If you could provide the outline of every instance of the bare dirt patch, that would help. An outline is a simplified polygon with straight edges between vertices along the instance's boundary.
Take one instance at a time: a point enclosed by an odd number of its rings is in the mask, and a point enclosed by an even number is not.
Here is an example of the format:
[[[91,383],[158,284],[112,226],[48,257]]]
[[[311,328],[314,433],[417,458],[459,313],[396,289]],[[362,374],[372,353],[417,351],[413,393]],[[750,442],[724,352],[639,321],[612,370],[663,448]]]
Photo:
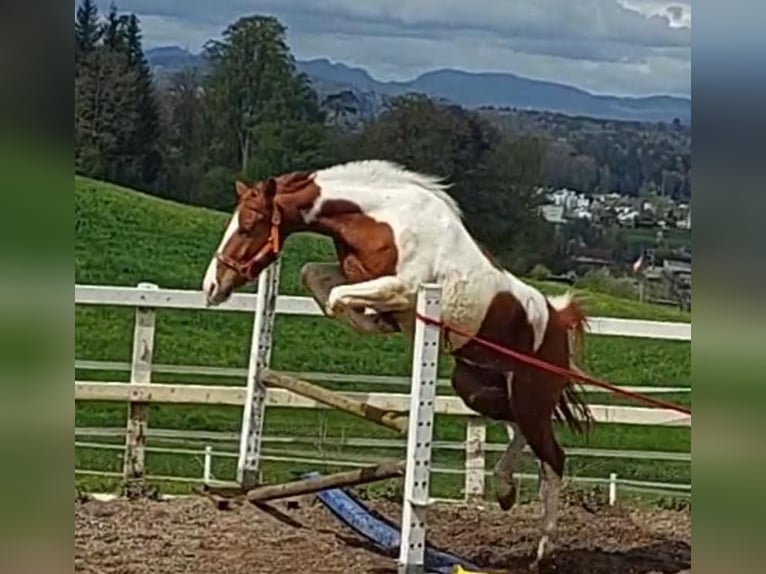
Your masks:
[[[165,501],[143,501],[79,502],[75,503],[75,571],[84,574],[211,574],[246,574],[298,572],[327,573],[395,573],[395,558],[382,556],[309,497],[290,503],[274,503],[270,511],[247,504],[223,512],[205,498],[181,498]],[[576,504],[562,507],[556,551],[540,565],[540,574],[620,574],[679,573],[691,569],[691,514],[687,511],[605,508],[590,511]],[[538,539],[540,507],[536,504],[522,505],[505,514],[489,505],[485,508],[438,504],[429,510],[429,541],[438,547],[446,548],[494,572],[526,573]],[[400,509],[397,504],[374,501],[370,506],[398,523]]]

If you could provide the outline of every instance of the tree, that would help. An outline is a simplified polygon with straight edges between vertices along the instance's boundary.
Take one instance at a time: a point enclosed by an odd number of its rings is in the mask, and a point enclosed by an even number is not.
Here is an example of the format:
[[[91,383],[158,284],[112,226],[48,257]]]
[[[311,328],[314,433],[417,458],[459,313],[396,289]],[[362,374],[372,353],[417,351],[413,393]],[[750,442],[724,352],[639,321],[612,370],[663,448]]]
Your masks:
[[[544,145],[538,138],[505,138],[477,114],[456,106],[441,105],[422,95],[409,95],[389,100],[384,114],[352,141],[348,148],[351,159],[380,158],[398,162],[409,168],[445,178],[452,184],[449,192],[460,204],[464,212],[467,227],[500,261],[522,271],[547,258],[548,248],[552,248],[551,229],[538,214],[540,198],[535,189],[542,183],[541,161]]]
[[[138,116],[134,103],[133,89],[136,81],[135,71],[130,68],[125,58],[100,45],[83,59],[79,74],[75,78],[75,166],[77,171],[91,176],[117,182],[125,182],[132,162],[132,147]]]
[[[106,20],[101,27],[104,46],[113,51],[127,52],[127,43],[126,39],[128,19],[127,17],[118,13],[116,5],[112,2]]]
[[[211,152],[218,163],[254,177],[262,177],[275,172],[288,169],[297,157],[305,165],[305,151],[318,148],[317,138],[321,138],[323,121],[313,92],[306,77],[297,73],[294,59],[285,40],[285,28],[275,17],[253,16],[240,19],[225,30],[221,41],[211,41],[205,47],[205,55],[211,66],[206,88],[207,99],[206,104],[212,119],[213,138]],[[254,158],[258,165],[250,166]]]
[[[225,204],[216,204],[213,198],[207,196],[204,187],[207,160],[206,149],[208,137],[203,96],[202,81],[197,70],[189,68],[174,74],[169,89],[161,96],[164,107],[163,135],[164,149],[164,157],[163,162],[167,178],[165,185],[166,195],[176,200],[197,204],[203,204],[213,207],[224,207]]]
[[[75,62],[80,61],[94,50],[98,44],[102,34],[102,30],[98,21],[98,9],[93,0],[82,0],[76,11],[74,26],[75,38]]]
[[[473,200],[478,204],[467,215],[471,214],[470,226],[479,238],[483,239],[508,267],[523,274],[540,262],[551,267],[555,253],[554,228],[544,220],[539,211],[545,199],[538,191],[543,180],[542,162],[545,151],[545,144],[540,138],[525,136],[516,138],[504,137],[493,147],[481,169],[471,181]]]
[[[156,182],[159,175],[161,158],[159,147],[160,128],[159,123],[159,110],[154,91],[151,71],[142,49],[142,39],[139,22],[134,13],[125,18],[124,47],[128,65],[135,73],[135,105],[137,109],[138,123],[136,128],[132,151],[134,156],[133,179],[144,187],[152,187]]]
[[[160,170],[159,135],[159,116],[150,69],[143,55],[139,22],[135,16],[120,15],[113,3],[104,23],[100,23],[93,3],[85,0],[78,9],[75,25],[75,40],[80,56],[76,62],[75,85],[75,157],[77,169],[81,172],[145,190],[154,189]]]
[[[426,96],[417,93],[389,99],[381,117],[365,129],[353,146],[353,159],[380,158],[398,162],[412,169],[433,173],[457,182],[453,192],[460,201],[464,192],[468,192],[462,185],[484,160],[492,147],[500,138],[499,133],[477,115],[457,106],[438,105]]]

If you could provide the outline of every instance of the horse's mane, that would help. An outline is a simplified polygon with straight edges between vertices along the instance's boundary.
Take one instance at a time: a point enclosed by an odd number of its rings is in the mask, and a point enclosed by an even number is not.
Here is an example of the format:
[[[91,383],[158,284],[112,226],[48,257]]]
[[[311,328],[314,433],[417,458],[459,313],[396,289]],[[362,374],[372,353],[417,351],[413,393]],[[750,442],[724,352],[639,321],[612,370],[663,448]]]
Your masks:
[[[410,170],[398,163],[386,160],[361,160],[341,164],[322,170],[324,177],[360,178],[367,182],[398,183],[416,185],[443,201],[456,216],[462,219],[462,211],[456,200],[445,191],[452,186],[443,179],[435,176]]]

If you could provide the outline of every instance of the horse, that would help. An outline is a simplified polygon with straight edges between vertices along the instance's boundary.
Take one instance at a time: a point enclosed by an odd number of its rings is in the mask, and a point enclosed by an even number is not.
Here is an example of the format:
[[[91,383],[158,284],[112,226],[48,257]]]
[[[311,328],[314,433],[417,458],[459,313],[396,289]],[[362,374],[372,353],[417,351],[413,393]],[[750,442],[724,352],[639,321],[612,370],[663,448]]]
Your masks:
[[[532,567],[538,564],[553,546],[565,455],[553,432],[553,419],[563,421],[576,432],[585,433],[594,419],[574,380],[533,368],[476,342],[474,336],[571,370],[585,333],[588,318],[572,293],[549,298],[496,263],[468,232],[460,206],[447,192],[449,185],[442,179],[380,159],[344,163],[317,170],[286,173],[250,184],[236,181],[237,204],[201,282],[209,306],[220,305],[236,289],[252,281],[280,256],[283,241],[294,233],[311,232],[332,238],[338,263],[307,263],[301,270],[302,283],[328,316],[342,319],[361,333],[400,333],[413,337],[417,288],[424,283],[440,284],[442,321],[451,328],[442,335],[455,361],[450,380],[457,395],[478,414],[507,424],[510,444],[494,468],[495,496],[502,510],[509,510],[516,502],[514,473],[518,471],[523,450],[527,443],[540,462],[540,497],[543,503],[542,531]]]

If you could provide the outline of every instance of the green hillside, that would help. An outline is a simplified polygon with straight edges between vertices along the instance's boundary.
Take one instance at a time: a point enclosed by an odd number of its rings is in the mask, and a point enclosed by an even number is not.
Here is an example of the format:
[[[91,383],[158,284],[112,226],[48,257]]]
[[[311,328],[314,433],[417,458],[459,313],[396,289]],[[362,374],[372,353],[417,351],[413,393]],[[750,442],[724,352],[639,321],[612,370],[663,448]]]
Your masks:
[[[134,285],[140,281],[154,282],[163,287],[197,289],[210,256],[220,240],[227,214],[167,201],[116,186],[75,176],[75,276],[78,283]],[[322,237],[301,235],[288,239],[283,260],[280,292],[293,295],[306,295],[298,281],[299,268],[307,261],[332,260],[334,255],[330,241]],[[583,290],[576,290],[586,303],[590,315],[690,322],[690,314],[666,307],[646,304]],[[560,284],[531,281],[547,293],[560,293],[566,289]]]
[[[198,289],[202,275],[223,230],[226,214],[172,203],[103,183],[75,177],[75,276],[78,283],[132,286],[144,280],[164,287]],[[272,365],[279,370],[408,375],[411,349],[403,337],[359,337],[340,324],[325,318],[278,316]],[[217,311],[162,311],[158,314],[155,359],[156,363],[246,367],[252,317]],[[690,384],[690,347],[688,343],[604,337],[590,337],[584,366],[593,374],[620,384],[685,386]],[[76,359],[126,361],[130,358],[133,310],[76,306]],[[267,431],[269,435],[337,436],[392,436],[388,433],[334,412],[294,412],[272,408],[267,416]],[[690,433],[685,429],[643,429],[612,426],[600,428],[588,444],[593,447],[690,451]],[[150,420],[151,427],[237,431],[241,409],[153,405]],[[688,464],[572,458],[570,473],[603,476],[618,466],[622,476],[640,479],[689,481]],[[284,294],[306,295],[298,283],[298,271],[304,262],[334,259],[330,243],[323,238],[300,236],[287,240],[280,290]],[[691,318],[674,310],[583,292],[589,314],[677,321]],[[123,426],[125,418],[125,404],[79,403],[76,412],[76,426]],[[149,460],[150,473],[160,475],[185,473],[199,476],[199,462],[190,457],[154,455]],[[115,452],[82,448],[77,450],[78,468],[120,469]],[[463,440],[463,422],[443,417],[435,427],[441,440]],[[81,370],[76,373],[77,379],[126,380],[126,372],[98,372]],[[455,490],[455,478],[442,475],[434,483],[436,489]],[[461,466],[453,453],[443,453],[437,464]],[[231,473],[231,461],[223,461],[217,471],[222,478]],[[500,441],[504,430],[497,425],[490,428],[490,436]],[[561,432],[562,440],[571,445],[580,444],[580,439]],[[561,285],[540,285],[545,292],[561,292]],[[181,377],[157,374],[155,381],[177,380]],[[281,477],[288,469],[275,464],[269,467]],[[221,384],[242,384],[242,380],[215,380]],[[442,373],[446,376],[449,359],[442,359]],[[185,376],[183,382],[210,380]],[[671,398],[688,403],[689,394]],[[331,454],[336,458],[342,454],[338,449]],[[599,403],[610,399],[600,394]],[[342,388],[363,388],[344,384]]]

